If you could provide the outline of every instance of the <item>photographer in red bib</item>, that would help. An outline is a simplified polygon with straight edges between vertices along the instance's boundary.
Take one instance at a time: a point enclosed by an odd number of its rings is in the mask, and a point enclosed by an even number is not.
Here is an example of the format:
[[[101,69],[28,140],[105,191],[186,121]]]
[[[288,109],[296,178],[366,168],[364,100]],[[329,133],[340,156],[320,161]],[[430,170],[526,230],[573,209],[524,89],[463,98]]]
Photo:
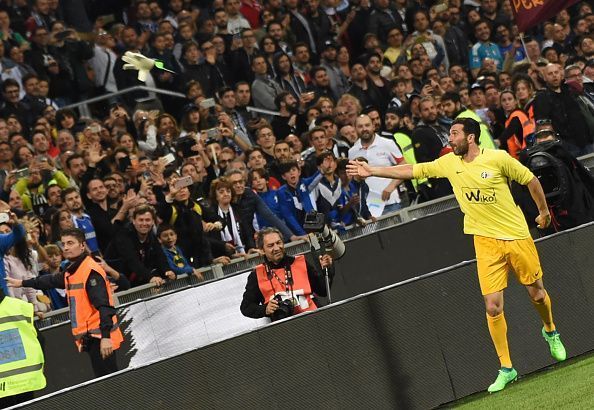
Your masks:
[[[257,319],[257,318],[268,317],[273,321],[279,320],[300,313],[317,309],[315,296],[326,296],[327,292],[324,275],[321,271],[306,261],[304,255],[292,256],[286,254],[282,235],[277,228],[266,228],[258,233],[257,240],[257,247],[264,252],[264,263],[257,265],[248,278],[240,309],[244,316]],[[332,267],[332,256],[325,254],[319,257],[321,269]],[[330,269],[330,277],[335,273]]]

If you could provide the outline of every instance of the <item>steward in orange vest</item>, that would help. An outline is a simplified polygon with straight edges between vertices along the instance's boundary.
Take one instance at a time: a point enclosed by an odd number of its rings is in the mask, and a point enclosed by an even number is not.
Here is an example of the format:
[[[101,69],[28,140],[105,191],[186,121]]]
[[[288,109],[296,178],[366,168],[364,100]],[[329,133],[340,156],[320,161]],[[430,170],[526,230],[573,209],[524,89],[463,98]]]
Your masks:
[[[103,267],[92,257],[86,253],[84,232],[78,229],[69,229],[62,232],[61,239],[63,246],[64,257],[71,262],[62,272],[52,275],[45,275],[21,281],[11,280],[9,285],[17,287],[21,286],[39,289],[60,288],[65,288],[70,309],[71,330],[78,350],[89,352],[94,373],[98,377],[117,371],[117,365],[115,353],[123,341],[123,336],[119,328],[119,323],[114,305],[113,294],[107,275]]]
[[[505,129],[502,135],[502,140],[507,142],[508,153],[517,160],[519,151],[525,149],[527,145],[526,141],[535,133],[535,124],[534,120],[530,119],[524,111],[518,108],[511,112],[505,123]]]
[[[286,255],[281,233],[275,228],[267,228],[259,232],[258,241],[259,248],[264,251],[264,258],[265,262],[257,266],[249,275],[240,309],[244,316],[255,318],[270,317],[273,321],[304,312],[318,309],[314,299],[314,295],[326,296],[327,292],[324,275],[306,261],[304,255],[292,256]],[[332,263],[330,255],[325,255],[320,258],[320,264],[322,268],[330,268]],[[334,269],[330,269],[331,277]]]

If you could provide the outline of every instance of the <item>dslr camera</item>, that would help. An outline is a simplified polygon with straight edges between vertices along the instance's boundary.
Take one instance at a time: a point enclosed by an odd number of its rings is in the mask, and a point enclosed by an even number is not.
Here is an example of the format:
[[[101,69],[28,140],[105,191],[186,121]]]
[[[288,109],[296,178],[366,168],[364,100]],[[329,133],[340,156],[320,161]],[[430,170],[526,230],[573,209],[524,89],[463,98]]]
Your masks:
[[[294,305],[291,299],[284,299],[278,294],[272,298],[277,301],[279,306],[277,310],[272,314],[271,319],[273,321],[280,320],[292,316],[293,314]]]

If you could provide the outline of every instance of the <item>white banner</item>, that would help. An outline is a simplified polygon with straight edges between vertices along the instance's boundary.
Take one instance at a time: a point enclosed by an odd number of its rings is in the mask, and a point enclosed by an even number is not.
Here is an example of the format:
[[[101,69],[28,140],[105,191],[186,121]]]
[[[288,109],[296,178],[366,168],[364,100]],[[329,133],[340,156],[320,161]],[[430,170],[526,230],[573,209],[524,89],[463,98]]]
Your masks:
[[[132,346],[127,354],[131,355],[129,367],[134,367],[157,360],[166,358],[256,329],[269,323],[268,319],[250,319],[241,314],[240,309],[243,293],[249,271],[205,285],[185,290],[131,305],[122,309],[119,314],[121,321],[127,322],[125,338],[132,341]]]

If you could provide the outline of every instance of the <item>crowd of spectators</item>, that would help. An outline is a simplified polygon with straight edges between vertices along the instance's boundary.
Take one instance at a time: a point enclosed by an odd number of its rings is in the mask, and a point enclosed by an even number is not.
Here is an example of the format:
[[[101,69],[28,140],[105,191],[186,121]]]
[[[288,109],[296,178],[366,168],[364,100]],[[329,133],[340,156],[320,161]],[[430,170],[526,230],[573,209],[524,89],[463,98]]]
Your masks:
[[[578,3],[524,34],[522,43],[513,19],[511,0],[392,0],[233,0],[195,1],[179,0],[70,2],[68,11],[59,0],[4,0],[0,2],[1,105],[0,110],[0,196],[21,219],[26,231],[4,257],[5,274],[22,279],[56,272],[61,266],[60,231],[76,226],[85,232],[89,251],[100,259],[119,288],[150,283],[160,285],[185,273],[202,278],[198,268],[256,252],[255,233],[265,227],[277,227],[287,242],[304,238],[304,215],[313,209],[326,214],[327,222],[338,231],[354,224],[363,224],[413,203],[448,195],[452,191],[446,180],[418,180],[407,182],[377,178],[353,180],[344,172],[348,159],[362,159],[376,166],[432,160],[448,152],[449,124],[458,117],[472,117],[481,122],[481,146],[517,153],[531,143],[532,134],[541,127],[552,127],[574,156],[594,152],[594,15],[588,2]],[[154,68],[144,83],[138,80],[136,71],[126,70],[120,57],[127,51],[139,52],[162,62],[173,73]],[[63,293],[55,291],[45,297],[25,288],[19,296],[34,303],[39,312],[66,306]],[[77,109],[68,105],[139,85],[174,92],[162,94],[138,89]],[[10,234],[10,225],[0,223],[0,233]]]

